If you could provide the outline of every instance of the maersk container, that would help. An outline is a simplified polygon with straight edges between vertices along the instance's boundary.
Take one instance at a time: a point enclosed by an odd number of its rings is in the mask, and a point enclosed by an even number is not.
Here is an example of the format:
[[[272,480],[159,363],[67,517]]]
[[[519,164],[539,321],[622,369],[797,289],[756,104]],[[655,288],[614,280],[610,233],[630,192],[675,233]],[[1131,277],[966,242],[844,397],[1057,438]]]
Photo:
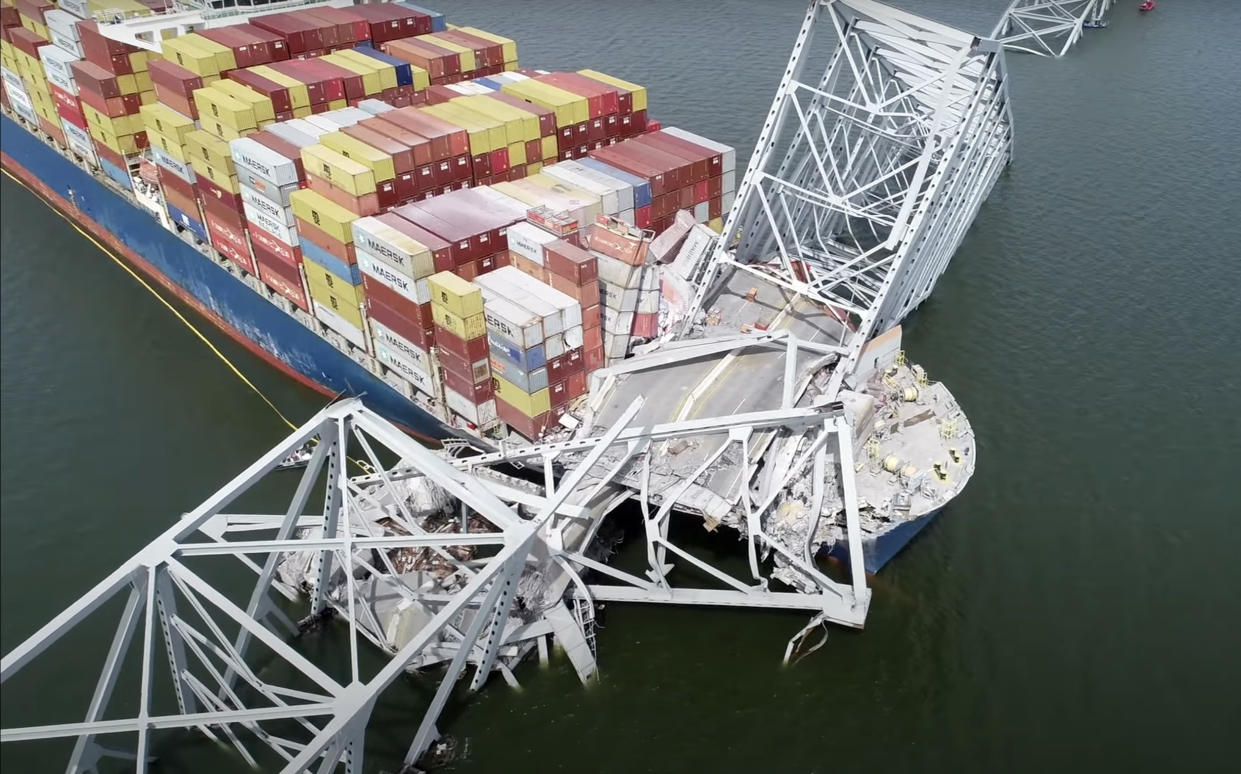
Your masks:
[[[545,338],[541,320],[539,316],[493,292],[484,290],[485,312],[487,328],[524,349],[528,349],[541,345]]]
[[[287,225],[251,204],[243,201],[243,212],[250,223],[289,247],[295,248],[300,246],[300,239],[295,227]]]
[[[406,275],[396,271],[384,262],[360,249],[356,254],[358,267],[363,274],[381,283],[412,303],[417,304],[422,304],[431,302],[429,289],[425,282],[416,280]]]
[[[250,138],[240,138],[229,143],[231,157],[238,167],[248,169],[277,186],[297,183],[299,178],[297,167],[294,161]]]
[[[371,319],[369,323],[373,339],[401,355],[409,362],[428,374],[433,374],[432,358],[430,353],[381,323]]]
[[[387,366],[395,371],[408,381],[418,390],[429,395],[435,396],[435,384],[431,374],[407,359],[398,351],[388,346],[384,340],[377,340],[373,342],[376,357]]]
[[[241,194],[243,205],[248,204],[255,209],[288,228],[295,227],[295,218],[290,208],[282,206],[279,202],[274,202],[261,193],[243,184],[241,186]]]

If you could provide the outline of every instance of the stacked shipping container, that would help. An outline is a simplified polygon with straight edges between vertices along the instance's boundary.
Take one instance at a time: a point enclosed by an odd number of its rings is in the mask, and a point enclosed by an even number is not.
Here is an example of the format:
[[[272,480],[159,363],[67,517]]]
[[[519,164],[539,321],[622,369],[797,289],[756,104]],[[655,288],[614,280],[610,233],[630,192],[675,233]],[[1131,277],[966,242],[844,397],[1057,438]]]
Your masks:
[[[471,27],[448,27],[441,15],[404,2],[277,13],[164,41],[162,59],[104,39],[95,24],[36,0],[24,0],[31,12],[4,12],[5,104],[17,92],[27,121],[63,131],[58,140],[85,158],[97,146],[109,176],[127,187],[138,150],[148,145],[170,218],[354,346],[375,356],[407,390],[447,407],[463,424],[484,431],[501,421],[528,438],[538,438],[586,388],[588,373],[627,353],[632,336],[649,337],[657,329],[658,273],[645,263],[651,228],[663,226],[682,205],[706,223],[717,217],[732,189],[732,151],[674,129],[649,134],[645,89],[591,69],[575,73],[519,71],[514,41]],[[32,98],[33,82],[46,72],[51,89],[46,99]],[[87,14],[83,1],[61,4]]]

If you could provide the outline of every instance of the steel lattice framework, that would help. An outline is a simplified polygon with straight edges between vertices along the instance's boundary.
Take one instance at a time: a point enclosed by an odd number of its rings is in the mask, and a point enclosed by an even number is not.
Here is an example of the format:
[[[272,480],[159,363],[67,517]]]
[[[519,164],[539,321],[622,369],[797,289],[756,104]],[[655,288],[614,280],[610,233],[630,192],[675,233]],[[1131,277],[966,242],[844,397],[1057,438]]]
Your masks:
[[[131,759],[139,772],[148,770],[157,734],[195,729],[235,748],[241,757],[257,767],[294,772],[362,771],[364,730],[381,695],[408,670],[438,682],[428,703],[410,709],[418,721],[405,759],[411,767],[439,736],[436,723],[460,675],[472,664],[471,690],[478,690],[494,672],[515,683],[511,668],[535,649],[545,659],[549,638],[556,637],[584,682],[596,675],[592,603],[600,600],[807,610],[815,615],[807,630],[827,621],[860,628],[871,598],[859,560],[847,584],[823,576],[807,552],[786,550],[764,532],[765,518],[790,480],[814,475],[819,498],[831,464],[842,484],[851,550],[861,555],[856,492],[852,489],[852,425],[838,406],[825,404],[643,427],[630,427],[643,402],[639,396],[605,433],[569,441],[507,448],[484,456],[454,457],[427,450],[355,400],[340,402],[315,416],[3,658],[0,679],[6,682],[28,668],[47,676],[64,652],[50,650],[64,639],[77,659],[98,658],[103,668],[81,720],[0,730],[0,742],[71,739],[69,772],[95,771],[104,757]],[[723,497],[743,500],[750,578],[738,578],[669,539],[668,524],[678,499],[722,454],[746,452],[752,433],[779,432],[791,453],[755,487],[752,469]],[[645,577],[608,567],[588,551],[603,521],[620,502],[640,498],[649,565]],[[313,455],[280,514],[239,514],[225,510],[260,485],[287,455],[313,437],[319,439]],[[652,461],[669,442],[709,443],[717,451],[675,491],[648,491]],[[462,518],[432,531],[411,507],[410,483],[430,484],[450,497]],[[296,646],[296,636],[335,617],[345,659],[312,658]],[[769,589],[769,550],[802,578],[802,592]],[[110,642],[83,640],[78,627],[106,613],[117,613]],[[716,588],[680,588],[668,574],[678,561],[714,582]],[[360,450],[376,473],[347,476],[346,454]],[[542,486],[495,469],[520,464],[544,472]],[[367,671],[359,654],[368,648],[388,655],[380,668]],[[137,737],[132,750],[103,745],[101,738]],[[299,584],[285,571],[291,564],[304,570]]]
[[[928,296],[1011,154],[1012,134],[1002,45],[870,0],[818,0],[810,5],[717,248],[704,269],[691,313],[708,307],[722,277],[733,271],[749,271],[849,315],[855,324],[843,374],[871,334],[897,322]],[[808,78],[812,64],[825,62],[820,76]]]
[[[1111,5],[1113,0],[1013,0],[992,34],[1009,50],[1051,57],[1062,57],[1081,39],[1084,23],[1101,21]]]

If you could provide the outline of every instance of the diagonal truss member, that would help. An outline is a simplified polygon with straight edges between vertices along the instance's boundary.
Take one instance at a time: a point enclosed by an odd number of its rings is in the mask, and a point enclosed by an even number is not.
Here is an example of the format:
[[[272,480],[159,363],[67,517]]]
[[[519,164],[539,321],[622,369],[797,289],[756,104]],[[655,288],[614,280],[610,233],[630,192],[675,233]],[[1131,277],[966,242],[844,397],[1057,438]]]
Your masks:
[[[711,309],[711,298],[734,271],[750,272],[848,316],[854,331],[841,371],[847,374],[868,337],[898,322],[928,296],[1011,155],[1012,134],[1002,45],[870,0],[816,0],[811,3],[717,247],[701,271],[688,325],[696,324],[694,311]]]
[[[2,658],[0,680],[49,674],[70,647],[73,660],[97,658],[101,672],[82,714],[66,722],[13,727],[7,711],[0,741],[64,740],[72,773],[95,770],[103,758],[120,756],[146,772],[168,734],[195,729],[233,748],[256,768],[294,772],[362,771],[364,731],[380,696],[406,672],[437,683],[429,698],[413,708],[407,764],[413,765],[439,736],[436,722],[460,676],[471,666],[470,689],[480,689],[496,671],[512,683],[512,666],[536,649],[544,657],[551,637],[563,646],[584,681],[595,673],[592,615],[597,600],[809,610],[817,620],[862,627],[870,600],[860,562],[847,582],[820,574],[807,552],[767,533],[774,504],[788,481],[813,474],[820,498],[828,464],[852,471],[852,427],[840,406],[825,405],[632,428],[643,401],[638,397],[607,431],[586,439],[513,448],[476,458],[455,458],[427,450],[353,399],[330,406],[288,437]],[[746,459],[751,437],[763,432],[780,434],[790,452],[771,470],[748,469],[731,496],[744,502],[743,532],[749,577],[739,578],[676,543],[667,528],[677,509],[694,477],[674,489],[652,487],[650,471],[670,444],[695,442]],[[620,502],[639,499],[650,567],[644,576],[615,570],[588,550],[602,523]],[[314,455],[300,477],[278,473],[292,490],[281,513],[231,513],[230,507],[254,496],[271,503],[272,474],[283,459],[310,439],[317,439]],[[859,556],[861,537],[851,476],[843,476],[850,548]],[[787,591],[768,586],[772,556],[801,580]],[[343,462],[348,454],[363,454],[377,472],[350,479]],[[714,582],[715,589],[677,585],[676,563]],[[114,616],[111,638],[100,642],[82,631],[84,623]],[[317,627],[331,647],[302,647],[298,637]],[[540,470],[545,477],[516,478],[502,471],[518,466]],[[437,492],[444,507],[427,509],[427,497]]]
[[[1102,21],[1113,0],[1013,0],[993,32],[992,37],[1000,41],[1007,50],[1051,57],[1063,57],[1081,38],[1085,24]]]

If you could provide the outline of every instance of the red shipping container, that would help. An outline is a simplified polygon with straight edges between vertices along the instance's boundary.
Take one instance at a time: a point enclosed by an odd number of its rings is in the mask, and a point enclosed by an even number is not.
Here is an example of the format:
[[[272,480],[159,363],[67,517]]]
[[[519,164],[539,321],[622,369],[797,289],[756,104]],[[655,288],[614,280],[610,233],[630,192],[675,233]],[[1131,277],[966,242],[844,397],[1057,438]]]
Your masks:
[[[381,210],[377,193],[371,193],[360,196],[355,196],[341,189],[334,186],[328,181],[313,174],[306,174],[306,181],[307,187],[343,207],[361,216],[377,215]]]
[[[279,113],[291,111],[292,107],[288,88],[248,70],[237,69],[229,71],[227,77],[231,80],[246,86],[267,97],[271,100],[274,112]]]
[[[722,203],[719,197],[708,200],[708,218],[711,219],[722,217]]]
[[[604,148],[590,151],[589,156],[610,165],[629,173],[645,179],[649,182],[652,196],[662,195],[666,190],[673,190],[676,186],[666,178],[668,170],[653,163],[648,159],[634,157],[632,153],[625,152],[626,141]]]
[[[235,213],[243,212],[242,200],[240,194],[234,194],[222,188],[203,174],[196,177],[200,194],[206,199],[210,199],[215,203],[221,204],[227,209]]]
[[[181,193],[175,190],[168,188],[164,188],[164,197],[167,204],[175,207],[201,223],[202,217],[200,206],[196,197],[186,197]]]
[[[260,280],[294,304],[305,311],[310,312],[310,304],[303,286],[299,270],[267,255],[263,249],[255,245],[254,250],[255,265]]]
[[[597,279],[598,275],[597,261],[589,252],[562,240],[556,240],[545,246],[545,253],[547,257],[547,266],[550,271],[568,279],[578,285]]]
[[[410,172],[416,167],[413,149],[389,136],[362,125],[369,122],[362,122],[357,125],[344,128],[343,133],[360,141],[392,158],[395,171],[399,173]]]
[[[584,331],[585,339],[588,344],[593,339],[598,340],[600,343],[584,346],[583,350],[584,372],[588,375],[603,367],[605,362],[604,354],[601,339],[600,329],[595,328]]]
[[[534,441],[540,438],[546,431],[552,420],[552,412],[546,412],[534,418],[525,416],[521,411],[497,397],[496,402],[497,413],[500,419],[516,432],[529,440]]]
[[[195,186],[189,182],[162,168],[158,168],[159,181],[166,194],[169,191],[174,191],[185,199],[192,200],[196,199],[197,193]]]
[[[249,228],[250,239],[256,255],[260,247],[273,258],[289,266],[295,267],[300,266],[302,258],[300,248],[287,245],[261,228]]]
[[[355,247],[352,243],[346,244],[341,242],[317,226],[299,218],[295,218],[296,228],[300,238],[311,243],[349,265],[357,264]]]
[[[413,155],[413,166],[416,167],[431,163],[432,159],[431,143],[427,138],[397,124],[376,117],[359,122],[356,126],[370,130],[380,135],[388,137],[410,148]]]
[[[493,382],[489,379],[477,384],[473,383],[469,375],[461,374],[447,368],[441,368],[440,371],[443,378],[444,385],[448,388],[469,399],[476,405],[491,399],[494,395],[494,389]],[[440,366],[444,365],[443,359]]]
[[[661,132],[643,134],[632,139],[632,143],[653,148],[686,161],[688,166],[682,169],[680,177],[682,187],[704,181],[713,174],[719,174],[718,165],[713,172],[710,153]]]
[[[476,385],[486,384],[490,386],[491,374],[488,356],[473,361],[465,359],[448,349],[441,346],[437,346],[440,365],[446,371],[450,371],[455,375]],[[443,329],[437,329],[437,342],[440,342],[440,335]],[[484,341],[486,337],[481,337]]]
[[[294,163],[299,181],[305,181],[305,173],[299,147],[279,136],[265,130],[261,130],[250,134],[247,137],[280,154]]]
[[[211,243],[218,251],[250,273],[254,273],[254,265],[246,239],[244,229],[240,230],[233,225],[220,218],[209,210],[205,214],[207,229]]]
[[[418,317],[395,310],[379,301],[373,296],[368,296],[366,302],[369,316],[376,321],[424,350],[428,350],[435,345],[435,333],[433,327],[429,325],[423,325]]]
[[[209,197],[204,197],[200,186],[198,192],[198,196],[204,215],[211,214],[220,222],[231,225],[237,230],[245,228],[246,221],[243,213],[232,210],[227,205]]]
[[[428,323],[421,318],[423,314],[421,306],[373,277],[362,273],[362,286],[367,298],[372,298],[387,307],[423,325]]]
[[[399,210],[377,216],[379,221],[414,239],[432,252],[435,272],[452,270],[455,258],[452,247],[448,242],[400,216]]]
[[[489,344],[485,335],[467,341],[452,331],[435,323],[435,336],[438,348],[452,352],[460,362],[475,362],[489,357]]]
[[[322,37],[315,25],[305,20],[300,19],[288,12],[284,12],[255,17],[250,20],[251,24],[279,35],[286,40],[290,57],[322,46]]]
[[[192,99],[193,91],[204,86],[202,78],[189,70],[170,61],[159,59],[150,59],[148,65],[148,71],[153,84],[157,87],[161,87],[170,92],[178,94],[187,99]]]
[[[588,376],[584,371],[580,371],[570,375],[567,381],[569,399],[572,400],[586,394],[588,390]]]

